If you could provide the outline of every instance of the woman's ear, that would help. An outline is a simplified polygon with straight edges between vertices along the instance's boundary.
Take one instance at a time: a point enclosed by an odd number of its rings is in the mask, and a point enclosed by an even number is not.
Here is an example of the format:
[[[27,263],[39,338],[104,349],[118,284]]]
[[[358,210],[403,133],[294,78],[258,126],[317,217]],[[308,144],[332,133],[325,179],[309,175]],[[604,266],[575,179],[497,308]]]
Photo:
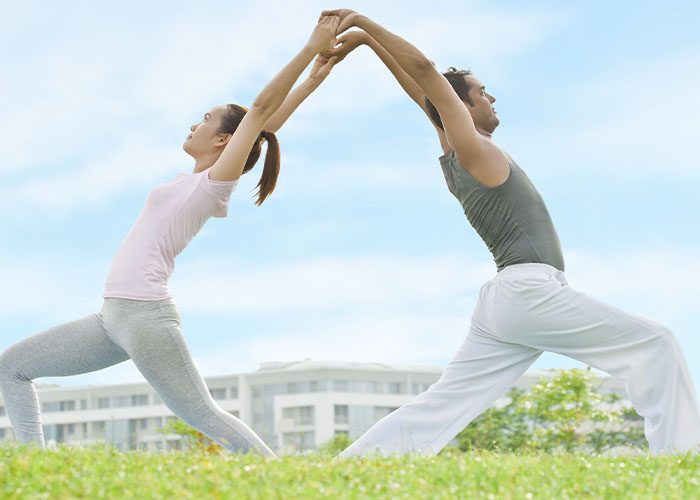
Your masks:
[[[228,143],[232,136],[232,134],[225,134],[219,133],[221,134],[217,134],[216,143],[215,141],[215,146],[220,147],[224,147]]]

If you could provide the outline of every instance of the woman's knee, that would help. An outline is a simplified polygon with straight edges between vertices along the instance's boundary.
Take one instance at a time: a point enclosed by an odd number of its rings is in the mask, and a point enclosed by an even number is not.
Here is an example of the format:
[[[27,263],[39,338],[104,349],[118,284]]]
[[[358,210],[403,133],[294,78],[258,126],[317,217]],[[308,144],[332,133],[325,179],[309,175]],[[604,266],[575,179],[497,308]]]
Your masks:
[[[27,380],[26,377],[22,377],[18,370],[17,355],[15,346],[11,346],[0,354],[0,382],[15,379],[13,380],[22,379]]]

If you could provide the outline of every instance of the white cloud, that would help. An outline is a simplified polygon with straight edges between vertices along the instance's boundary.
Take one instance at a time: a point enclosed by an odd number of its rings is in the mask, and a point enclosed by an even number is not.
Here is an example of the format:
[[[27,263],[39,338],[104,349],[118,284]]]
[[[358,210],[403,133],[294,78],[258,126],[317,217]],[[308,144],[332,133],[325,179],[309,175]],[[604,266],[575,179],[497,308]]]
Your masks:
[[[163,176],[169,173],[173,175],[179,171],[187,172],[191,170],[186,154],[173,144],[148,143],[144,138],[128,137],[117,145],[115,151],[100,158],[95,158],[94,162],[79,169],[70,169],[66,171],[51,172],[30,178],[15,185],[7,183],[0,190],[0,197],[2,204],[12,207],[31,205],[34,210],[47,210],[64,212],[86,206],[99,206],[108,204],[112,198],[126,191],[152,186],[158,180],[162,180]]]
[[[700,278],[700,263],[697,258],[698,253],[692,249],[667,248],[652,250],[630,250],[610,255],[603,255],[587,251],[575,251],[567,253],[567,276],[574,287],[604,300],[634,308],[634,312],[661,320],[673,321],[683,318],[689,318],[697,313],[698,293]],[[690,339],[694,331],[677,332]]]
[[[393,256],[372,256],[368,257],[327,257],[305,262],[250,268],[229,258],[219,258],[187,262],[179,267],[177,275],[172,284],[172,290],[183,310],[222,314],[283,314],[287,312],[309,312],[322,313],[339,309],[345,310],[359,308],[375,310],[425,301],[439,303],[449,297],[463,296],[467,290],[473,291],[492,272],[488,263],[470,263],[464,258],[452,256],[425,258]]]
[[[260,362],[277,359],[328,359],[438,365],[448,362],[468,330],[469,319],[481,285],[494,274],[491,262],[476,262],[465,256],[443,255],[431,258],[377,256],[336,258],[255,266],[220,258],[183,263],[172,286],[183,317],[217,317],[222,325],[214,331],[197,331],[194,323],[184,332],[197,363],[205,375],[256,369]],[[695,325],[700,267],[693,249],[668,249],[652,251],[630,251],[607,255],[578,250],[567,254],[569,282],[576,288],[626,310],[652,318],[671,327],[685,350],[690,366],[698,367]],[[6,279],[0,299],[0,313],[4,317],[41,312],[43,318],[53,317],[66,321],[97,308],[99,297],[91,297],[82,281],[88,282],[95,266],[82,263],[57,268],[37,259],[18,260],[1,270]],[[139,380],[140,375],[129,363],[94,376],[86,375],[65,383],[83,383],[110,380],[104,373],[119,374],[119,380]],[[550,357],[537,366],[570,366],[562,358]],[[240,331],[241,323],[256,324],[255,331]],[[238,326],[232,327],[226,317],[231,317]]]
[[[0,178],[12,179],[3,195],[10,189],[43,207],[77,208],[122,192],[134,179],[125,171],[145,157],[175,155],[162,149],[175,142],[161,138],[184,130],[209,105],[224,101],[248,101],[307,38],[317,13],[326,6],[320,1],[301,5],[232,5],[212,4],[211,8],[186,5],[171,8],[153,27],[135,26],[132,35],[123,37],[128,11],[115,16],[114,26],[109,24],[110,13],[85,4],[79,17],[69,18],[57,31],[40,30],[32,35],[26,57],[7,57],[10,65],[0,84],[0,95],[5,106],[0,120],[0,157]],[[414,11],[407,3],[402,10],[360,1],[355,8],[371,13],[411,40],[424,46],[427,52],[468,59],[475,57],[498,61],[531,46],[561,23],[561,15],[546,11],[494,11],[474,2],[468,8],[471,28],[466,31],[460,14],[446,20],[442,11],[421,12],[421,22],[415,21]],[[290,123],[291,133],[321,126],[327,120],[347,119],[403,96],[382,65],[366,52],[346,62],[312,101],[303,107],[297,123]],[[32,16],[17,8],[7,14],[23,24]],[[72,189],[76,182],[80,185],[110,185],[108,190]],[[500,36],[490,25],[504,26],[510,36]],[[464,4],[454,3],[451,8],[466,15]],[[144,7],[127,3],[126,8],[142,11]],[[15,26],[15,36],[29,44]],[[59,16],[61,12],[42,11],[44,15]],[[124,172],[121,180],[116,172]]]
[[[3,278],[3,285],[0,289],[0,316],[5,320],[20,316],[35,317],[42,321],[68,321],[98,311],[101,306],[100,284],[93,276],[100,275],[94,262],[84,261],[60,264],[50,255],[5,255],[0,261],[0,274]]]
[[[469,314],[454,317],[436,314],[386,312],[382,314],[354,314],[341,318],[328,319],[311,322],[302,329],[291,329],[283,334],[259,332],[254,335],[239,338],[235,341],[224,341],[214,350],[196,353],[195,360],[202,372],[208,374],[219,374],[258,369],[260,362],[275,360],[293,360],[309,358],[317,360],[359,361],[403,364],[440,365],[456,351],[468,330]]]

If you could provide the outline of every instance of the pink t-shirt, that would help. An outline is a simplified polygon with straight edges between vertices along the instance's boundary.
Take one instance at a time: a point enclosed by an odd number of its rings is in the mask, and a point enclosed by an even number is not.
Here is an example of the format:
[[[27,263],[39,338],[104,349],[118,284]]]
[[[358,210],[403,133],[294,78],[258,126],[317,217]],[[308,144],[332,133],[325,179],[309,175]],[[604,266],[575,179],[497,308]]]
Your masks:
[[[229,200],[237,181],[218,181],[209,179],[207,170],[193,174],[180,174],[172,181],[159,185],[150,192],[140,214],[115,255],[108,276],[103,296],[107,297],[151,301],[170,298],[167,284],[174,268],[175,258],[198,232],[210,217],[226,217]]]

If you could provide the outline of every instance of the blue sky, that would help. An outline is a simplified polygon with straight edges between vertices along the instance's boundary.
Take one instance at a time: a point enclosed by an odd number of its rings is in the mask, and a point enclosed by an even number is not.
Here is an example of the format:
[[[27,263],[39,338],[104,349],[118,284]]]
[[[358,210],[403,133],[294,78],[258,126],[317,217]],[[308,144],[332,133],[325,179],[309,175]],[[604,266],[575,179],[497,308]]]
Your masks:
[[[182,315],[185,336],[204,375],[256,369],[260,362],[309,358],[437,365],[446,365],[466,333],[479,287],[496,272],[491,258],[446,187],[437,161],[440,151],[432,127],[366,47],[348,57],[278,134],[282,150],[282,172],[276,192],[262,207],[254,207],[252,193],[259,174],[256,169],[238,184],[227,219],[211,221],[178,259],[171,289]],[[149,189],[194,166],[180,148],[191,124],[213,105],[228,102],[247,104],[283,64],[304,44],[320,9],[339,6],[314,1],[257,6],[250,2],[62,2],[3,1],[0,23],[0,103],[0,198],[2,242],[0,249],[0,350],[31,334],[99,310],[103,284],[113,254],[139,212]],[[570,283],[580,290],[671,327],[683,347],[696,383],[700,385],[700,339],[697,318],[700,283],[697,119],[700,114],[700,42],[695,24],[700,9],[691,2],[440,2],[438,7],[409,2],[348,2],[346,6],[362,11],[419,46],[439,67],[470,67],[496,97],[501,124],[493,138],[528,172],[546,200],[561,237]],[[141,380],[129,361],[101,372],[51,381],[71,385]],[[577,366],[561,356],[545,355],[534,367]]]

